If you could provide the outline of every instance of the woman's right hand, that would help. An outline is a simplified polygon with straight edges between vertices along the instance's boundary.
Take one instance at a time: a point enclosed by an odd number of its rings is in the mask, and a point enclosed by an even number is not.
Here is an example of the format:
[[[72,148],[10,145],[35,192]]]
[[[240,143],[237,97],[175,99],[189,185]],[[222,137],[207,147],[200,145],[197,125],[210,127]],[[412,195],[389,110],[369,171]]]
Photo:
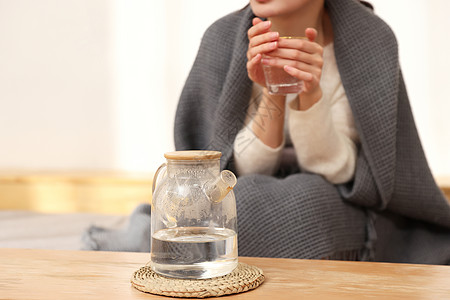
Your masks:
[[[277,49],[278,45],[279,32],[270,32],[271,22],[269,21],[263,21],[258,18],[254,18],[252,21],[253,26],[248,30],[249,45],[247,53],[247,69],[249,78],[254,82],[264,87],[266,87],[265,79],[261,63],[262,55],[268,53]]]

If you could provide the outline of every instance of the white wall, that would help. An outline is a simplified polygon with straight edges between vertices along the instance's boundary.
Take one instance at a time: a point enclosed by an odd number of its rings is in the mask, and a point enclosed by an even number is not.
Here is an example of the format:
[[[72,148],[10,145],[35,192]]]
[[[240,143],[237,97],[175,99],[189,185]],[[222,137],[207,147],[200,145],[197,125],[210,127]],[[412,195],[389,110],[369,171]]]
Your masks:
[[[163,160],[163,152],[173,150],[173,120],[179,95],[195,56],[203,32],[214,20],[245,5],[247,1],[168,0],[162,1],[126,0],[0,0],[0,169],[91,170],[153,171]],[[450,82],[450,43],[447,38],[450,20],[446,15],[450,8],[450,2],[446,0],[372,0],[376,11],[393,29],[399,41],[401,63],[419,131],[433,172],[437,175],[450,175],[450,133],[446,116],[450,111],[446,87]]]
[[[124,0],[0,0],[0,170],[10,169],[41,170],[104,170],[153,171],[162,160],[164,152],[173,150],[173,119],[178,97],[197,50],[202,35],[207,26],[221,16],[244,6],[246,1],[236,0],[219,3],[215,1],[197,0],[188,1],[178,0],[157,1],[139,0],[128,1]]]
[[[114,121],[111,114],[112,80],[112,52],[110,22],[111,12],[106,0],[96,1],[83,0],[75,1],[41,0],[37,1],[23,0],[0,0],[0,169],[76,169],[80,168],[97,169],[109,168],[114,162]]]
[[[203,0],[186,1],[182,0],[151,1],[141,0],[127,1],[123,0],[115,0],[114,13],[114,27],[115,39],[114,43],[116,68],[116,107],[115,112],[117,129],[116,133],[116,167],[120,169],[139,171],[153,170],[164,161],[163,152],[174,151],[173,136],[173,126],[176,107],[183,85],[197,52],[203,33],[210,24],[223,15],[241,8],[246,4],[246,0],[237,0],[222,2]]]
[[[375,12],[387,22],[394,31],[398,39],[401,65],[414,115],[424,149],[433,173],[437,176],[450,176],[450,98],[447,88],[450,84],[450,42],[449,38],[450,20],[447,13],[450,9],[450,0],[370,0],[375,8]]]

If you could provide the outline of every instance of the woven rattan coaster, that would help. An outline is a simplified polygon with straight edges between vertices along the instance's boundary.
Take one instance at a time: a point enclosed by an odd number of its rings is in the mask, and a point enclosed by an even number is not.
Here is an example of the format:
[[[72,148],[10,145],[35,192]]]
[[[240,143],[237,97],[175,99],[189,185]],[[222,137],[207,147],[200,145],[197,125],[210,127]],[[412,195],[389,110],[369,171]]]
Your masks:
[[[229,274],[224,276],[207,279],[196,280],[168,278],[157,274],[151,270],[150,266],[145,266],[134,272],[131,280],[132,286],[141,291],[154,294],[174,297],[197,298],[214,297],[245,292],[256,288],[263,283],[265,278],[262,269],[239,262],[237,268]]]

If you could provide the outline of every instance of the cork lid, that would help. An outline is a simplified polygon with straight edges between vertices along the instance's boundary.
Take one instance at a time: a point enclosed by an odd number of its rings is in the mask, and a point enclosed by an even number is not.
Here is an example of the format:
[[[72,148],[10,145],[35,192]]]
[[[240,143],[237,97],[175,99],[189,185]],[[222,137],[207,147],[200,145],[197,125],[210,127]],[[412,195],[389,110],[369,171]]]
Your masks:
[[[180,160],[203,160],[218,159],[222,156],[221,152],[217,151],[195,150],[190,150],[186,151],[180,151],[168,152],[164,154],[165,159]]]

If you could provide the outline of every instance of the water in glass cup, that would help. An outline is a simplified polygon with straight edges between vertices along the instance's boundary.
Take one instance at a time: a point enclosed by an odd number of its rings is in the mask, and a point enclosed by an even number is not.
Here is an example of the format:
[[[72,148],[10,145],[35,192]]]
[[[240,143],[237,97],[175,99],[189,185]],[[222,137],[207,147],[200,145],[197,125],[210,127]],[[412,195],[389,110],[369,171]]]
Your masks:
[[[236,232],[230,229],[221,228],[199,227],[175,227],[177,228],[161,229],[152,236],[152,253],[151,255],[152,267],[158,273],[168,277],[183,278],[193,278],[197,279],[210,278],[225,275],[232,271],[237,265],[237,236]]]
[[[266,83],[269,93],[275,95],[284,95],[294,93],[298,94],[302,92],[303,86],[303,81],[296,78],[287,73],[281,68],[263,65],[264,74],[265,74]]]

